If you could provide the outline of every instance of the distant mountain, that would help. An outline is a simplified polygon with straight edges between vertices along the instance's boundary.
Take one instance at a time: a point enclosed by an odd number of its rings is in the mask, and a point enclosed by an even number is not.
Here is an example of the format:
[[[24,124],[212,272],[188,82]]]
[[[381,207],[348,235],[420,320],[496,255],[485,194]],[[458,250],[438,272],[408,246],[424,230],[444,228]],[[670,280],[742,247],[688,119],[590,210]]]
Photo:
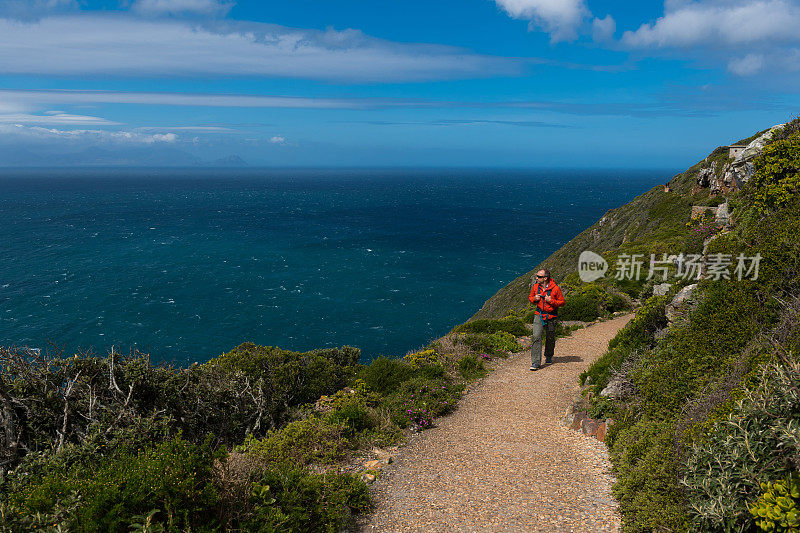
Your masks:
[[[237,154],[209,161],[205,161],[185,151],[169,146],[151,146],[115,148],[90,147],[76,152],[43,154],[16,147],[0,147],[0,167],[74,167],[89,166],[112,167],[191,167],[195,166],[210,167],[244,167],[248,164]]]
[[[244,167],[248,166],[247,162],[237,155],[229,155],[229,156],[210,161],[203,163],[203,166],[212,167]]]

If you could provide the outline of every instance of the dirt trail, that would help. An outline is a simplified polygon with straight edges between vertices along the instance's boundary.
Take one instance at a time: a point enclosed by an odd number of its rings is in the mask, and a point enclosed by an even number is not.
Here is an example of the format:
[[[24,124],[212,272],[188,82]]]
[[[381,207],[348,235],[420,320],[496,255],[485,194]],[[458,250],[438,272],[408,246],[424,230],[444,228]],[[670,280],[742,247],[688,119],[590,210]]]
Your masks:
[[[462,398],[455,412],[436,421],[437,426],[412,437],[392,463],[385,468],[373,487],[377,502],[377,510],[360,525],[360,532],[457,531],[517,532],[522,531],[618,531],[619,519],[610,490],[612,481],[606,448],[602,443],[561,425],[560,420],[579,391],[577,376],[606,350],[608,342],[634,315],[625,315],[573,332],[572,337],[557,339],[554,364],[531,373],[529,352],[515,355],[501,364]]]

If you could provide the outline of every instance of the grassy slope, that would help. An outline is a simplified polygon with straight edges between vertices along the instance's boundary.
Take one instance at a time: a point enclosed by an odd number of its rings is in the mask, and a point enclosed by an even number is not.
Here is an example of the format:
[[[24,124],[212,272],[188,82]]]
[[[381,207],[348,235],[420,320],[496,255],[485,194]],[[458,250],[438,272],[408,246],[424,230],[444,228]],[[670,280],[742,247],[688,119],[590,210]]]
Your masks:
[[[693,196],[691,190],[695,183],[695,178],[705,159],[668,181],[672,192],[664,192],[664,187],[659,185],[640,195],[621,207],[609,210],[600,220],[582,232],[530,271],[515,279],[490,298],[470,320],[485,318],[501,318],[510,310],[519,311],[524,310],[528,303],[527,296],[530,289],[532,276],[539,268],[549,268],[556,280],[562,280],[570,274],[576,272],[578,256],[584,250],[590,250],[605,255],[609,251],[640,251],[637,245],[659,243],[661,247],[653,247],[654,251],[674,243],[689,217],[692,204],[702,202],[707,195],[706,191]],[[711,155],[721,151],[717,149]]]

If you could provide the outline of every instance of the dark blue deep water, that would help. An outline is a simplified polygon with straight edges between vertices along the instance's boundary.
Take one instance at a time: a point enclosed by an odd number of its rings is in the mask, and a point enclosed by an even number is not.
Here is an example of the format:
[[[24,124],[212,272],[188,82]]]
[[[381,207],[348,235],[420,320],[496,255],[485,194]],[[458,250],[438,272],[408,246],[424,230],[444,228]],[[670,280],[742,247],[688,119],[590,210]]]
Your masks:
[[[84,171],[1,171],[0,182],[0,345],[47,347],[50,341],[68,352],[88,348],[105,355],[112,345],[126,353],[132,346],[150,353],[154,359],[185,364],[209,359],[246,341],[300,350],[349,344],[361,348],[364,361],[380,354],[398,356],[419,347],[470,317],[502,286],[528,270],[603,215],[668,178],[668,172],[621,171],[295,170],[152,170],[128,171],[95,169]]]

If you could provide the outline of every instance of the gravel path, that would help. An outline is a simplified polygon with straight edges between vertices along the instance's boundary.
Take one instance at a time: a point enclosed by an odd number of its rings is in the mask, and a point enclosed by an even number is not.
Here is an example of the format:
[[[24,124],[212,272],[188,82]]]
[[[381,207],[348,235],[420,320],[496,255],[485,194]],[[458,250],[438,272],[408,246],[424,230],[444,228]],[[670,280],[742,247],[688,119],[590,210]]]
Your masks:
[[[529,352],[514,355],[466,393],[453,414],[436,420],[437,426],[411,437],[392,463],[385,467],[372,487],[377,503],[376,511],[360,523],[359,532],[456,531],[518,532],[526,531],[619,531],[619,519],[610,490],[612,479],[605,445],[561,425],[560,419],[579,392],[577,376],[606,350],[608,342],[634,315],[625,315],[572,332],[572,337],[557,339],[554,364],[531,373]]]

